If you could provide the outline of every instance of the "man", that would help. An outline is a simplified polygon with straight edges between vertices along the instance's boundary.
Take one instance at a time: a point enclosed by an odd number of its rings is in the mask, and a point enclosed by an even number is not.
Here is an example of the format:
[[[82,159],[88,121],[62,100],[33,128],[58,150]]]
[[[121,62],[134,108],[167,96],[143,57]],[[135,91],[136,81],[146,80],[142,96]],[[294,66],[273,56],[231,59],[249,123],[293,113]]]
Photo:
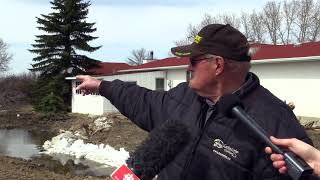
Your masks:
[[[300,125],[293,113],[286,104],[277,98],[259,84],[259,78],[254,74],[249,72],[251,58],[248,54],[249,45],[245,36],[230,25],[212,24],[205,27],[200,31],[191,45],[172,48],[172,53],[178,56],[185,56],[190,57],[190,64],[188,68],[192,75],[189,83],[182,83],[167,92],[152,91],[138,86],[131,83],[127,83],[117,80],[111,82],[107,81],[99,81],[88,76],[78,76],[77,78],[84,82],[77,88],[87,91],[86,92],[99,89],[99,93],[110,100],[119,110],[123,114],[143,129],[149,131],[158,126],[167,120],[173,120],[182,121],[190,127],[194,138],[182,152],[178,154],[174,161],[167,166],[163,171],[159,173],[158,179],[163,180],[210,180],[214,179],[221,180],[237,180],[288,179],[284,175],[280,175],[272,166],[272,162],[264,152],[265,145],[257,140],[250,131],[239,120],[226,117],[219,111],[219,99],[223,94],[234,93],[241,99],[245,107],[245,111],[253,117],[261,127],[265,129],[269,134],[280,137],[295,137],[306,142],[311,143],[304,130]]]

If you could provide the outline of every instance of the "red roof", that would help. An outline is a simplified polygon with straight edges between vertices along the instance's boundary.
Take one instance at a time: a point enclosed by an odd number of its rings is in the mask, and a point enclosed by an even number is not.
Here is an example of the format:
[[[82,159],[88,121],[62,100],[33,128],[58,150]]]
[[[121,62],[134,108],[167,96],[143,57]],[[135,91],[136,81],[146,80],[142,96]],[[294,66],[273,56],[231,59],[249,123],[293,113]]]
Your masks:
[[[162,67],[175,66],[188,65],[189,61],[189,58],[185,57],[181,58],[175,57],[169,57],[171,58],[167,58],[159,60],[155,60],[151,62],[143,64],[136,66],[132,66],[128,69],[145,69],[158,67]]]
[[[270,59],[289,58],[301,57],[316,56],[320,56],[320,42],[308,42],[310,43],[305,43],[297,45],[292,44],[286,45],[279,45],[259,44],[255,44],[251,45],[252,47],[257,48],[258,51],[253,55],[252,60]]]
[[[256,48],[257,52],[253,55],[252,59],[253,61],[267,59],[295,58],[297,57],[320,56],[320,42],[308,42],[310,43],[305,43],[297,45],[289,44],[291,45],[281,45],[259,44],[252,44],[251,47]],[[189,58],[170,57],[165,59],[157,60],[147,63],[136,66],[131,66],[125,63],[103,63],[103,67],[95,71],[101,74],[99,75],[108,75],[117,74],[117,70],[128,70],[131,72],[142,70],[148,71],[163,67],[177,66],[188,65]]]
[[[117,63],[107,62],[103,62],[99,65],[102,67],[95,69],[90,70],[93,71],[95,75],[110,75],[117,74],[117,71],[124,69],[127,69],[131,67],[131,66],[125,63]]]

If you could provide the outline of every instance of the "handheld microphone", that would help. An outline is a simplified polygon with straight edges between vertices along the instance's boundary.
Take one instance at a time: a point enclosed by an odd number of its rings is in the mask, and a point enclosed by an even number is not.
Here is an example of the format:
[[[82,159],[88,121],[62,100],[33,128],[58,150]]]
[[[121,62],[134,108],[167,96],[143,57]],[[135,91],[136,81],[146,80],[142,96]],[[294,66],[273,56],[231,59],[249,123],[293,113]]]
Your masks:
[[[225,115],[229,117],[235,117],[239,119],[243,123],[263,142],[269,146],[270,146],[272,150],[276,153],[284,155],[284,156],[288,171],[288,173],[294,180],[298,180],[303,177],[311,175],[313,172],[313,170],[307,163],[291,152],[285,152],[273,143],[272,142],[264,129],[259,126],[254,119],[249,116],[243,109],[243,105],[240,100],[236,95],[232,94],[222,96],[219,100],[219,110]]]
[[[187,145],[191,138],[191,134],[188,127],[183,123],[178,121],[168,120],[157,128],[151,131],[149,135],[145,141],[132,153],[130,153],[130,156],[126,162],[136,175],[142,180],[150,180],[156,176],[159,172],[175,159],[176,155],[183,150],[183,148]]]

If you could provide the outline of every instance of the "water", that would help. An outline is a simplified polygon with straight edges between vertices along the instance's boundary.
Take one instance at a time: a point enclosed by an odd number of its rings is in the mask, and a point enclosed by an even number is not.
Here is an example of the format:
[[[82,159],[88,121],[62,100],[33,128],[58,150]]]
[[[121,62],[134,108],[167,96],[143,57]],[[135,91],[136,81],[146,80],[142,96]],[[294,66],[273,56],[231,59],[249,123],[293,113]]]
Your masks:
[[[12,157],[17,157],[25,159],[30,159],[33,157],[39,156],[39,154],[40,150],[38,145],[38,141],[33,138],[29,132],[21,129],[13,129],[11,130],[5,129],[1,130],[0,131],[0,154],[1,154]]]
[[[103,177],[108,176],[117,168],[113,167],[106,167],[99,163],[93,161],[87,160],[82,160],[76,159],[67,155],[57,155],[59,154],[51,156],[46,155],[41,158],[46,160],[51,163],[46,165],[51,167],[49,168],[51,169],[58,173],[65,174],[69,172],[70,172],[75,175],[82,176],[88,175],[92,176]],[[58,163],[59,165],[55,164]]]
[[[108,176],[117,168],[113,167],[106,167],[101,164],[92,161],[76,159],[70,156],[56,154],[58,155],[50,156],[41,154],[41,151],[43,151],[42,145],[45,140],[51,139],[54,135],[44,131],[31,132],[23,129],[0,129],[0,155],[2,155],[21,158],[29,160],[32,159],[43,164],[51,170],[57,173],[63,174],[70,173],[76,175],[83,175],[98,176],[102,177],[104,176]]]

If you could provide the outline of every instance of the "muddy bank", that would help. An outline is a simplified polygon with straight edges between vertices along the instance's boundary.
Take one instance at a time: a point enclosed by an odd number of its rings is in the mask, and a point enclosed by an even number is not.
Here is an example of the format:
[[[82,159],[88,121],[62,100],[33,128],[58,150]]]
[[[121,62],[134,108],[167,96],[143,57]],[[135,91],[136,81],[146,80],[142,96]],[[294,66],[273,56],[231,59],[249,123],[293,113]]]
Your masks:
[[[24,180],[28,179],[41,180],[62,180],[66,179],[73,180],[90,180],[101,179],[103,178],[89,177],[91,176],[83,177],[85,176],[80,177],[74,176],[70,174],[62,174],[56,173],[47,169],[44,165],[38,162],[34,161],[27,161],[22,159],[6,157],[0,156],[0,162],[1,166],[0,171],[0,179],[7,180],[15,179],[16,180]],[[106,178],[104,179],[108,179],[110,178]]]
[[[46,116],[34,112],[10,111],[2,111],[0,114],[0,129],[23,129],[38,133],[43,139],[43,141],[59,134],[62,130],[66,130],[79,133],[85,137],[85,141],[89,143],[100,144],[100,143],[107,144],[117,149],[124,148],[128,151],[133,151],[135,147],[141,143],[148,134],[137,127],[125,117],[117,113],[105,115],[102,121],[97,122],[97,117],[90,117],[86,115],[76,114]],[[57,169],[51,161],[50,163],[42,158],[35,158],[31,160],[25,160],[18,158],[4,157],[0,155],[0,163],[2,167],[0,171],[0,179],[111,179],[105,176],[100,177],[82,176],[77,176],[70,174],[70,170],[73,168],[72,161],[68,162],[71,165]],[[97,123],[105,123],[106,125],[103,124],[98,126]]]
[[[32,131],[41,133],[46,132],[49,136],[45,138],[56,136],[62,130],[66,130],[74,132],[78,132],[83,135],[87,137],[87,142],[95,143],[97,144],[101,143],[108,144],[113,147],[117,149],[121,147],[126,147],[127,150],[131,151],[146,137],[147,133],[139,128],[130,121],[125,117],[118,113],[112,113],[104,116],[109,123],[111,127],[96,127],[94,121],[98,118],[95,116],[90,116],[79,114],[56,115],[52,116],[48,116],[32,112],[7,111],[3,112],[0,112],[0,129],[7,129],[20,128]]]
[[[61,130],[66,130],[79,133],[86,137],[85,141],[89,143],[100,144],[100,143],[107,144],[117,149],[124,148],[128,151],[133,151],[135,147],[141,143],[147,135],[147,133],[140,129],[126,118],[120,114],[116,113],[106,115],[102,121],[97,122],[97,117],[90,117],[86,115],[75,114],[46,116],[30,111],[2,111],[0,114],[0,129],[13,129],[18,128],[29,130],[39,135],[45,140],[49,139],[54,136],[58,135]],[[83,176],[77,176],[70,173],[73,167],[72,160],[63,168],[56,169],[53,163],[48,163],[48,160],[41,158],[35,158],[31,160],[24,160],[19,158],[15,158],[0,156],[0,162],[1,166],[0,171],[0,179],[65,179],[106,179],[110,180],[111,178],[105,176],[103,177],[93,177],[89,175]],[[310,137],[314,142],[316,147],[320,149],[320,130],[307,130]],[[96,123],[106,123],[101,126],[97,126]]]

